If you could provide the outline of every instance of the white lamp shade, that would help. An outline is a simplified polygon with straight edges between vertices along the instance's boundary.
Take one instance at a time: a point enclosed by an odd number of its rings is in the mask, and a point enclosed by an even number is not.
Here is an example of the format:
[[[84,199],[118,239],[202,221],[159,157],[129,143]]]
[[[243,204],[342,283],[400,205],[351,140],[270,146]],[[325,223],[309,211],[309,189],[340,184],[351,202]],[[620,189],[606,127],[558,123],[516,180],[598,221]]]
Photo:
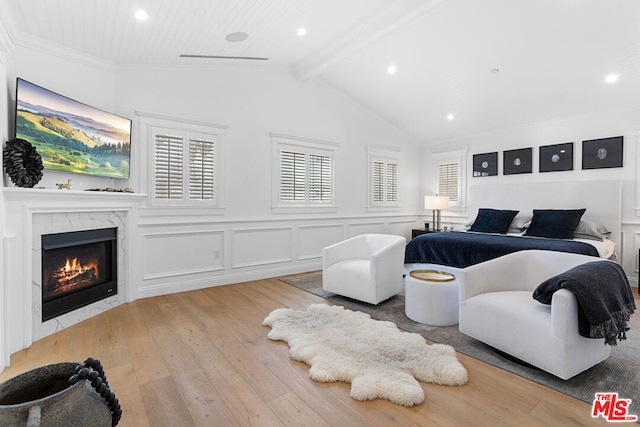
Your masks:
[[[447,209],[449,206],[449,200],[447,196],[425,196],[425,209],[438,210]]]

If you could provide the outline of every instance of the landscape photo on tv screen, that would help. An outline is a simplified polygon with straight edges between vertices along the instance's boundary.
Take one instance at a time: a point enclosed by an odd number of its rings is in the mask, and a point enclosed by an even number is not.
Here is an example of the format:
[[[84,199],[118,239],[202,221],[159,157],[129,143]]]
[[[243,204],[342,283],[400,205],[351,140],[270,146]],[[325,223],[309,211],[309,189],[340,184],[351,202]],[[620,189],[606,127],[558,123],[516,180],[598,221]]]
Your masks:
[[[130,163],[131,120],[92,107],[56,93],[22,79],[17,79],[15,137],[29,141],[41,155],[45,169],[123,179],[129,179]]]

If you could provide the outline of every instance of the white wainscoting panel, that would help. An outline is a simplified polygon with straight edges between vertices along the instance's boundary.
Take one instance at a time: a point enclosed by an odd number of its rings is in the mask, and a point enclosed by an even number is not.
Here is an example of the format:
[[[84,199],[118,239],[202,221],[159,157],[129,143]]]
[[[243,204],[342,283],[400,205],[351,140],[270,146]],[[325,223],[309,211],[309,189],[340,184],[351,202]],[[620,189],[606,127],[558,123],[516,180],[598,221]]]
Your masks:
[[[348,229],[348,237],[352,237],[363,234],[383,234],[387,233],[384,219],[379,221],[365,222],[356,222],[349,224]]]
[[[338,242],[344,240],[344,225],[340,224],[316,224],[318,225],[299,226],[299,239],[298,243],[299,247],[299,255],[298,259],[320,259],[322,256],[322,248]]]
[[[232,230],[232,268],[237,268],[252,267],[277,263],[293,261],[293,227],[287,226],[285,227],[277,226],[272,227],[254,228],[237,228]]]
[[[385,233],[388,234],[393,234],[402,236],[406,238],[407,242],[411,239],[411,234],[410,229],[415,228],[424,228],[424,222],[420,223],[416,223],[415,219],[410,219],[402,218],[404,219],[392,220],[388,221]]]
[[[176,231],[168,233],[160,232],[143,234],[143,241],[142,248],[145,255],[143,259],[143,279],[147,280],[192,274],[211,272],[223,269],[224,232],[220,230],[198,230],[194,231]]]

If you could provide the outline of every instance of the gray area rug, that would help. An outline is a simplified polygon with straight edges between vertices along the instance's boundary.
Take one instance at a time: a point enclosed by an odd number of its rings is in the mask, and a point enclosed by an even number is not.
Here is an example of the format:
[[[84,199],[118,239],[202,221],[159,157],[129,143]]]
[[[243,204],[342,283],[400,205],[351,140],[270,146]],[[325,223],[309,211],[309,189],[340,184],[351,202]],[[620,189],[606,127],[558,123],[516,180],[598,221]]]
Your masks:
[[[566,381],[533,367],[518,363],[502,356],[486,345],[459,332],[458,326],[440,327],[426,325],[415,322],[406,317],[404,310],[404,291],[376,306],[347,298],[322,290],[322,272],[315,272],[299,276],[280,279],[284,282],[327,299],[351,309],[368,313],[375,319],[391,321],[404,330],[420,334],[428,340],[437,343],[449,344],[462,353],[589,403],[592,403],[596,392],[617,392],[620,398],[633,399],[628,413],[640,416],[640,309],[632,316],[630,324],[631,329],[627,332],[627,339],[612,348],[611,356],[606,360],[582,373]]]

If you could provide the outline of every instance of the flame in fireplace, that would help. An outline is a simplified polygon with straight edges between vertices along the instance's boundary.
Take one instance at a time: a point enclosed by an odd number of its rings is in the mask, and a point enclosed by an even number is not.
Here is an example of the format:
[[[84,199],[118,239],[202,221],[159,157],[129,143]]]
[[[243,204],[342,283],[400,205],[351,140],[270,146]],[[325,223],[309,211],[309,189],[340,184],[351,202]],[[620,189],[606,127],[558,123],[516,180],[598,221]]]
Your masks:
[[[52,271],[52,274],[47,282],[49,289],[49,294],[54,295],[60,294],[75,289],[79,289],[97,282],[99,279],[98,260],[93,258],[82,264],[77,257],[66,257],[64,264],[60,267]]]
[[[64,266],[60,269],[60,273],[59,277],[66,279],[70,279],[93,269],[95,278],[99,277],[98,265],[97,262],[90,262],[83,266],[80,262],[77,257],[71,258],[73,259],[66,258],[66,262]]]

